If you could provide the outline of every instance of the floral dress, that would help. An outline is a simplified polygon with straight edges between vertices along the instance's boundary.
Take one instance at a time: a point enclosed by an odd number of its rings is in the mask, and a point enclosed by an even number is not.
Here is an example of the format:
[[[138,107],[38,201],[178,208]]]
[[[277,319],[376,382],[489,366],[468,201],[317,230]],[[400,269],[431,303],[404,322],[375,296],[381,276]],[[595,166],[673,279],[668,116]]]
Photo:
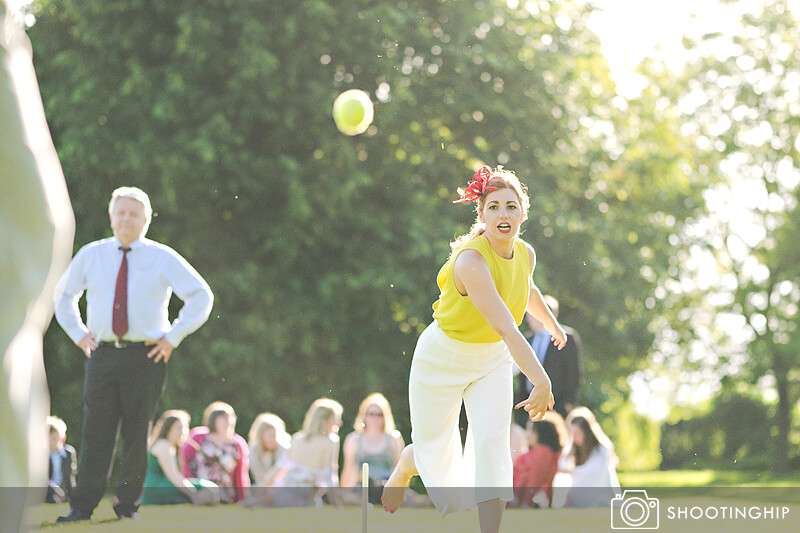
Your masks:
[[[235,480],[234,472],[241,459],[241,454],[239,448],[235,442],[218,443],[207,437],[201,444],[194,459],[193,471],[197,472],[197,477],[212,481],[220,487],[220,495],[221,501],[231,503],[236,501]]]

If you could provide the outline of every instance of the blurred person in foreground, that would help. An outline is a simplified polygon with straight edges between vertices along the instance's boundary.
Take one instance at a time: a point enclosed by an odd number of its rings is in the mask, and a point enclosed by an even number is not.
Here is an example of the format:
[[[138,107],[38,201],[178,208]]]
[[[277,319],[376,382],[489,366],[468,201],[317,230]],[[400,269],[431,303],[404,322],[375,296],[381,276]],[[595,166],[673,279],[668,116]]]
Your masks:
[[[0,376],[0,531],[22,531],[26,505],[44,501],[47,481],[48,440],[46,418],[50,410],[42,353],[42,336],[50,321],[53,309],[50,296],[60,275],[68,263],[74,235],[74,219],[63,174],[48,128],[33,66],[30,42],[24,32],[21,19],[5,0],[0,3],[0,251],[0,303],[0,355],[3,359]]]
[[[104,494],[119,430],[123,452],[113,508],[119,518],[139,518],[138,507],[147,468],[149,429],[159,400],[165,387],[168,362],[175,348],[208,319],[214,298],[207,283],[187,261],[170,247],[145,238],[152,216],[150,198],[137,187],[120,187],[113,191],[108,207],[109,218],[113,236],[87,244],[78,251],[55,291],[55,315],[60,325],[84,355],[83,422],[77,481],[69,514],[59,517],[59,523],[88,520]],[[168,307],[173,292],[184,302],[175,321],[169,322]],[[82,319],[78,303],[86,291],[86,324]]]

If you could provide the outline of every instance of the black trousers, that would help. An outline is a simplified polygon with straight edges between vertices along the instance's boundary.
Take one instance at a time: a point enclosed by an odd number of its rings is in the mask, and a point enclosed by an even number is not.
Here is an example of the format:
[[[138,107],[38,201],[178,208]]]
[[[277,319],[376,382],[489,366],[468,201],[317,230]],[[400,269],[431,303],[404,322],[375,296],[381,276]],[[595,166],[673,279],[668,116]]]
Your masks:
[[[134,345],[122,348],[101,344],[85,362],[85,376],[83,396],[83,424],[76,485],[71,496],[71,508],[90,515],[104,494],[111,468],[118,432],[121,441],[122,453],[116,495],[119,502],[114,508],[118,515],[127,515],[137,511],[147,469],[148,453],[147,445],[150,426],[156,407],[165,387],[167,366],[164,362],[156,363],[146,357],[152,346]]]

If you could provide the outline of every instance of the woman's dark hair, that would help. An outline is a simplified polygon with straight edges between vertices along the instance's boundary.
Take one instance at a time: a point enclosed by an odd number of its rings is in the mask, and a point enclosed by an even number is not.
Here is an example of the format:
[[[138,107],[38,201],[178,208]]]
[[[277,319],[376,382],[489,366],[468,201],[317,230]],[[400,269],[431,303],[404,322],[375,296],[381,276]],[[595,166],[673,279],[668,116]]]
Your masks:
[[[582,445],[574,447],[575,459],[575,465],[583,465],[588,459],[594,449],[598,447],[599,441],[593,430],[592,426],[587,419],[581,416],[576,416],[571,420],[571,424],[578,426],[583,431],[584,441]]]
[[[546,446],[550,448],[556,453],[560,453],[562,449],[562,445],[560,441],[560,436],[555,424],[546,420],[542,420],[532,423],[532,429],[536,433],[538,443]]]
[[[220,409],[221,410],[215,410],[210,413],[208,417],[208,423],[209,433],[216,433],[216,423],[217,419],[223,416],[228,416],[232,414],[229,411]]]
[[[162,439],[166,439],[169,433],[176,422],[183,421],[180,417],[171,415],[164,418],[160,426],[160,430],[156,436],[155,440]]]
[[[160,439],[166,440],[171,430],[176,422],[182,422],[187,431],[190,426],[190,416],[186,411],[177,409],[172,409],[164,412],[154,425],[152,430],[150,444],[151,445],[156,441]]]

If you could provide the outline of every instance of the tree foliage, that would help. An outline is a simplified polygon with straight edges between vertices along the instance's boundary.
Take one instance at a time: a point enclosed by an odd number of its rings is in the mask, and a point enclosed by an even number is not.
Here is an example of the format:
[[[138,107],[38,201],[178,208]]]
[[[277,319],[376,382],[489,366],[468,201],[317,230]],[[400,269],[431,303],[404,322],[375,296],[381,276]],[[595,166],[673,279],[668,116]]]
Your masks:
[[[596,37],[587,28],[588,8],[569,2],[438,1],[399,2],[306,0],[192,2],[39,0],[31,33],[44,102],[78,219],[76,247],[110,233],[104,209],[111,189],[127,183],[150,193],[156,214],[149,236],[173,246],[205,276],[217,296],[211,320],[182,344],[172,361],[164,406],[188,408],[196,416],[210,400],[228,400],[246,422],[263,410],[275,411],[296,429],[309,402],[325,394],[345,403],[347,417],[366,393],[380,389],[393,403],[400,428],[407,434],[407,377],[416,337],[427,324],[436,295],[435,274],[449,253],[448,241],[468,228],[475,213],[451,202],[479,163],[501,164],[516,171],[528,185],[534,203],[524,236],[538,250],[537,283],[561,301],[562,320],[580,331],[586,347],[588,404],[608,411],[607,398],[626,394],[625,375],[645,362],[654,336],[651,325],[664,309],[653,293],[661,280],[672,277],[677,244],[670,241],[686,219],[701,209],[700,182],[685,170],[692,152],[675,133],[676,117],[658,113],[658,95],[652,91],[632,103],[617,97]],[[54,325],[46,335],[47,363],[55,407],[76,425],[79,418],[80,354]],[[367,133],[350,139],[336,132],[329,113],[336,94],[348,88],[362,88],[374,98],[377,117]]]
[[[720,177],[703,195],[712,215],[687,224],[683,240],[689,247],[683,261],[701,282],[685,284],[669,296],[675,308],[683,307],[685,319],[694,321],[693,336],[680,338],[688,344],[700,340],[706,345],[704,350],[687,350],[675,357],[675,366],[700,373],[713,367],[716,374],[732,374],[761,390],[773,383],[778,399],[771,425],[773,468],[784,470],[792,454],[790,434],[800,395],[798,365],[800,346],[797,324],[800,282],[797,269],[799,156],[800,144],[800,56],[798,24],[786,1],[763,1],[756,12],[744,14],[735,35],[708,34],[685,43],[694,56],[678,82],[668,87],[668,98],[681,115],[681,133],[695,145],[699,171]],[[730,347],[731,335],[737,345]]]

